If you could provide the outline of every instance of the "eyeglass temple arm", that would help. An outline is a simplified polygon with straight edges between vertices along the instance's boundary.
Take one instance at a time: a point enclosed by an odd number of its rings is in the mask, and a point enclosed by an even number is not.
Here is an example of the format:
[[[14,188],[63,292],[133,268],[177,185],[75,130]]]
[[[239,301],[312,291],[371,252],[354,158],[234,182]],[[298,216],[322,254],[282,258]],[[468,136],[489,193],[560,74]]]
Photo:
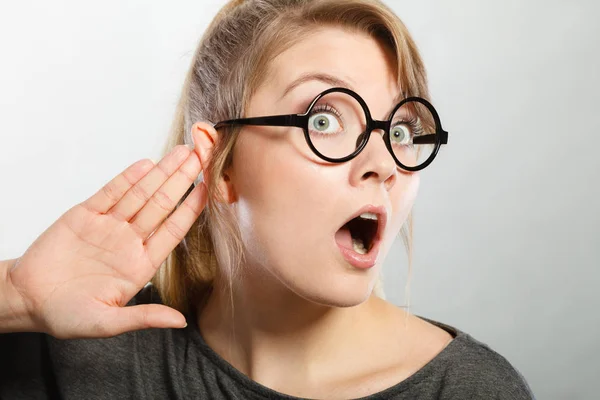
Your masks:
[[[228,120],[217,123],[214,127],[216,129],[226,125],[246,125],[269,126],[290,126],[302,128],[306,126],[306,115],[296,114],[291,114],[289,115],[282,115],[246,118]]]
[[[437,134],[425,134],[427,135],[422,135],[414,137],[413,140],[413,144],[417,145],[426,144],[435,144],[436,140]],[[440,143],[443,144],[447,144],[448,136],[448,132],[442,130],[440,133]]]
[[[227,125],[244,125],[267,126],[290,126],[304,128],[306,125],[306,120],[307,116],[302,114],[292,114],[288,115],[282,115],[246,118],[237,119],[222,121],[214,125],[215,130]],[[413,137],[413,144],[435,144],[436,140],[437,134],[429,134]],[[448,136],[448,132],[443,130],[439,133],[441,137],[440,140],[441,144],[447,144]]]

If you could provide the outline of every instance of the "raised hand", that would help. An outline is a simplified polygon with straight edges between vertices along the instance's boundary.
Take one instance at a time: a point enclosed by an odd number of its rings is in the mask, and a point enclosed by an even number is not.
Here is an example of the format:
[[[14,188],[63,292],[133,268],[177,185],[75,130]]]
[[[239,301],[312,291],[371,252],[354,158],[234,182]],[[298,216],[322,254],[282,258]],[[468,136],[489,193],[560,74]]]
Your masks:
[[[128,331],[153,327],[162,328],[180,328],[186,325],[185,317],[179,312],[164,305],[152,304],[123,307],[152,277],[169,254],[183,238],[206,204],[206,188],[203,183],[195,187],[182,204],[169,216],[201,170],[201,164],[197,154],[184,146],[177,146],[156,165],[150,160],[140,160],[123,171],[90,198],[67,211],[35,241],[7,272],[5,288],[10,309],[19,310],[23,320],[18,324],[26,330],[45,332],[59,338],[92,337],[109,337]]]

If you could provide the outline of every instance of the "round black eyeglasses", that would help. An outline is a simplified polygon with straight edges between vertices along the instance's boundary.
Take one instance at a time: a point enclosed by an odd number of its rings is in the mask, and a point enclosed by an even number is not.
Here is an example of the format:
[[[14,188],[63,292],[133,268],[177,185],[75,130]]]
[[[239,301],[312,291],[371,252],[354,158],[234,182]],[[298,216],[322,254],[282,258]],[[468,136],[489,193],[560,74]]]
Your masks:
[[[357,156],[366,146],[373,130],[379,129],[384,132],[383,138],[385,145],[399,167],[408,171],[419,171],[428,166],[435,158],[442,144],[447,144],[449,134],[442,128],[440,119],[434,107],[425,99],[418,97],[408,97],[398,103],[390,114],[388,119],[383,121],[373,119],[366,103],[359,95],[350,89],[337,87],[328,89],[317,95],[304,114],[278,115],[236,119],[221,121],[214,125],[215,130],[227,125],[247,125],[293,127],[298,127],[303,129],[306,142],[312,151],[323,160],[334,163],[346,162]]]

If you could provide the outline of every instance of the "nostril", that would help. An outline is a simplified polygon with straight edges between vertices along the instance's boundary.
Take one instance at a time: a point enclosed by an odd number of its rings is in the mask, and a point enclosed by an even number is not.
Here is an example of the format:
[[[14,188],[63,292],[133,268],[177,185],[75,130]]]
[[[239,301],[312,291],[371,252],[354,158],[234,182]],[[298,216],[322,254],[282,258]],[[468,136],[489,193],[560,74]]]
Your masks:
[[[376,175],[376,173],[371,171],[369,172],[368,172],[363,175],[363,179],[365,180],[370,178],[371,176]]]

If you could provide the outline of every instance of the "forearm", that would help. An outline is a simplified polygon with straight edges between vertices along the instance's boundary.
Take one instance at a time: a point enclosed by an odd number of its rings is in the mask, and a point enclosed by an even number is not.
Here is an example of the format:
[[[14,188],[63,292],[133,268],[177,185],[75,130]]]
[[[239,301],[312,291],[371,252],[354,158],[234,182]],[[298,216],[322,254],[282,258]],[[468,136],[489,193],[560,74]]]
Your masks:
[[[9,273],[10,269],[15,265],[17,259],[0,261],[0,333],[32,331],[32,327],[31,320],[21,296],[11,283]]]

